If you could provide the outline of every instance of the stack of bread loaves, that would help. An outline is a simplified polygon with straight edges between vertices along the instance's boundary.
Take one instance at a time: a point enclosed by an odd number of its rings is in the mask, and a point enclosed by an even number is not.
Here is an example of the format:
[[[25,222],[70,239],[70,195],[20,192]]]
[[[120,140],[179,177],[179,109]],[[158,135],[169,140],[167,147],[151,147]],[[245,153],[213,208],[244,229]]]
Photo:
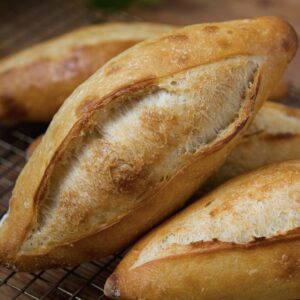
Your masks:
[[[12,195],[9,210],[0,225],[0,261],[4,265],[26,271],[73,265],[108,255],[130,244],[148,230],[181,208],[200,187],[213,191],[155,229],[134,246],[106,282],[104,294],[114,299],[300,299],[300,111],[278,104],[264,103],[278,84],[288,63],[292,60],[297,48],[297,36],[289,24],[277,17],[260,17],[221,23],[202,24],[175,29],[170,26],[147,24],[123,24],[107,25],[81,30],[21,52],[0,62],[0,114],[3,120],[26,121],[49,120],[68,94],[82,81],[103,64],[101,68],[73,91],[54,117],[48,129],[19,176]],[[136,43],[133,47],[112,58],[116,54]],[[273,162],[259,170],[248,171]],[[219,184],[232,177],[237,177],[224,184]]]

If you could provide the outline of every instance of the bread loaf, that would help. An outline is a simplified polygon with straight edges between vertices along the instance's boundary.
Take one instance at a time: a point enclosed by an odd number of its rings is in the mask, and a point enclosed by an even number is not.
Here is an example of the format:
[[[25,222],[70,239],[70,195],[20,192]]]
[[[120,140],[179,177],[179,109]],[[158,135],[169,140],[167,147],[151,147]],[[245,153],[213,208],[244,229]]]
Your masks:
[[[266,102],[240,141],[238,145],[227,159],[225,163],[219,168],[209,180],[207,184],[207,189],[211,189],[214,187],[231,178],[264,165],[294,159],[300,159],[300,110],[298,109],[275,103],[270,102]]]
[[[237,21],[189,26],[152,40],[145,41],[127,50],[109,62],[75,90],[55,116],[40,144],[20,174],[12,194],[8,215],[0,228],[0,262],[14,266],[21,270],[33,270],[66,265],[71,265],[108,255],[130,243],[147,230],[182,206],[191,195],[222,163],[235,146],[290,61],[297,49],[297,40],[294,30],[285,22],[273,16]]]
[[[267,300],[300,299],[300,161],[291,161],[265,167],[233,179],[178,214],[146,236],[132,248],[105,284],[105,294],[113,299],[174,300],[196,299],[201,300],[225,299],[240,300]]]
[[[274,89],[271,93],[269,99],[271,101],[278,101],[282,100],[288,96],[289,92],[289,87],[287,82],[283,79],[281,80],[280,80],[276,87]]]
[[[172,30],[174,27],[167,25],[144,23],[112,23],[108,24],[87,26],[28,48],[0,60],[0,120],[19,121],[39,121],[46,122],[50,121],[65,99],[76,87],[91,75],[101,66],[110,59],[126,49],[143,40],[157,36]]]

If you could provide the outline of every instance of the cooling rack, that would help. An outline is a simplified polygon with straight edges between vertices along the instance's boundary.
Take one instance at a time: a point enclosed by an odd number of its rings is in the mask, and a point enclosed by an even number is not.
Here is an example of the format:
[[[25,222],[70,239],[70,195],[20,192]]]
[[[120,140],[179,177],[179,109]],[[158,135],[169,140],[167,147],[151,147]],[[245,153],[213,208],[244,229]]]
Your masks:
[[[13,52],[35,42],[45,39],[72,29],[79,26],[95,22],[105,21],[111,17],[89,9],[85,0],[77,0],[67,1],[51,0],[45,1],[33,0],[21,1],[11,0],[7,2],[0,2],[0,56]],[[122,253],[118,253],[99,261],[91,262],[70,268],[66,268],[33,273],[19,273],[0,267],[0,300],[7,300],[15,299],[20,300],[32,299],[36,300],[45,299],[74,299],[78,300],[93,299],[105,299],[103,288],[106,278],[110,275],[122,257]],[[7,211],[9,198],[16,179],[26,161],[26,149],[35,138],[46,130],[47,124],[20,124],[13,126],[0,126],[0,217]],[[289,97],[284,101],[286,104],[300,106],[300,88],[293,86]],[[122,13],[112,16],[118,19],[134,20],[138,18]]]

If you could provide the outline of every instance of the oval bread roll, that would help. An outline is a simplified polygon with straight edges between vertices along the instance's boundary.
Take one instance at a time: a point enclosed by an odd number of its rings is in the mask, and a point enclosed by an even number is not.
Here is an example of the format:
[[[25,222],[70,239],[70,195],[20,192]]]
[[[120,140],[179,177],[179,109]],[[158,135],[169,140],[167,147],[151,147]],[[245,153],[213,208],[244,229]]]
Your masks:
[[[108,63],[74,91],[53,119],[41,143],[20,174],[12,194],[8,215],[0,228],[0,262],[25,270],[43,269],[50,267],[76,264],[110,254],[126,245],[183,205],[191,195],[222,163],[235,146],[274,85],[280,79],[287,64],[292,58],[297,48],[297,40],[294,30],[285,22],[273,16],[237,21],[189,26],[158,38],[143,42],[122,53]]]
[[[278,101],[282,100],[288,96],[289,92],[289,87],[287,81],[286,81],[283,79],[281,79],[278,83],[276,87],[274,88],[269,97],[269,100],[272,101]]]
[[[298,109],[275,103],[270,102],[266,102],[258,113],[254,120],[240,141],[238,145],[227,159],[225,163],[220,167],[208,181],[205,189],[210,189],[233,177],[267,164],[279,162],[286,160],[296,159],[300,159],[300,110]]]
[[[300,161],[290,161],[268,166],[236,178],[221,186],[203,199],[196,202],[146,236],[132,248],[105,284],[105,294],[113,299],[184,300],[188,299],[207,300],[227,299],[238,300],[273,300],[300,299]]]
[[[141,41],[158,36],[175,28],[175,26],[136,22],[138,23],[116,23],[87,26],[28,48],[0,60],[0,120],[13,121],[39,121],[46,122],[50,121],[65,99],[76,87],[91,75],[101,66],[110,59],[126,49]]]

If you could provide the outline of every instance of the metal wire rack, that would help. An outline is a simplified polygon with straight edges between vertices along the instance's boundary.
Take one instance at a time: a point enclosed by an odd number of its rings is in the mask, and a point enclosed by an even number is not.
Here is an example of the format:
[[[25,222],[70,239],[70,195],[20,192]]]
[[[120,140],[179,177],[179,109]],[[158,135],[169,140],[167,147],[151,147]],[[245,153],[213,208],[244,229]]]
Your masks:
[[[94,22],[107,20],[107,16],[89,11],[85,0],[63,1],[55,0],[41,1],[35,0],[21,1],[11,0],[3,6],[4,2],[0,2],[0,56],[17,50],[35,42],[55,35],[79,26]],[[71,268],[66,268],[33,273],[19,273],[0,267],[0,300],[16,299],[20,300],[31,299],[37,300],[44,299],[105,299],[103,292],[103,287],[106,279],[111,273],[122,257],[122,253],[117,253],[100,261],[87,263]],[[42,124],[23,124],[12,126],[0,127],[0,217],[7,211],[9,200],[14,183],[26,160],[26,150],[36,136],[44,132],[47,126]],[[292,87],[290,96],[284,103],[300,106],[300,88]],[[123,13],[118,15],[116,19],[137,19],[134,17]]]

